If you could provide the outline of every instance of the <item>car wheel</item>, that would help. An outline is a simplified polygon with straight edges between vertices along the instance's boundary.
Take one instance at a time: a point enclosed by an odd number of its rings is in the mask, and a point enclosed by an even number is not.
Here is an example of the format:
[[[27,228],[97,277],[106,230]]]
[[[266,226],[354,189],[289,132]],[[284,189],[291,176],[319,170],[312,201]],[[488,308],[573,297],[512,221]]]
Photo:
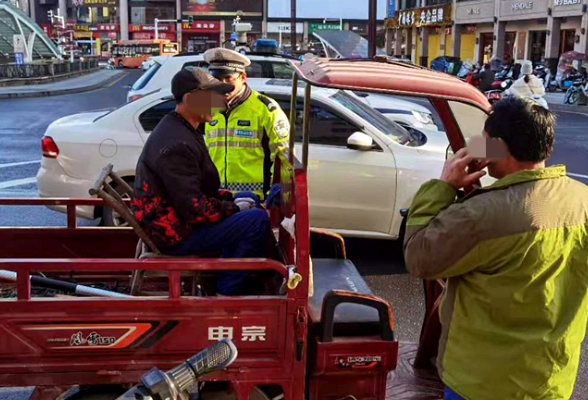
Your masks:
[[[129,226],[128,224],[116,211],[109,207],[103,207],[102,212],[102,221],[101,226],[121,227],[125,227]],[[122,198],[129,198],[129,196],[125,194],[121,194],[122,190],[118,187],[114,189],[120,194]],[[132,180],[127,182],[132,188],[134,185],[134,180]]]

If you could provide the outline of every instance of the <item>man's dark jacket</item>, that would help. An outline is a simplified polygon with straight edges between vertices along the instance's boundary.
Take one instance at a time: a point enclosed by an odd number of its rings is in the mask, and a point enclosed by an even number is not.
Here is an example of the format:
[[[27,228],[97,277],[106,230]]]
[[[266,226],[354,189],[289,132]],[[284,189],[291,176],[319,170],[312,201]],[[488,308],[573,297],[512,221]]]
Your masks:
[[[495,80],[495,73],[490,69],[492,68],[486,68],[478,75],[477,79],[479,79],[480,83],[478,87],[480,91],[484,92],[490,90],[492,85]]]
[[[132,206],[135,216],[154,241],[156,245],[163,249],[172,247],[178,244],[198,225],[216,222],[239,211],[238,207],[233,202],[232,194],[227,191],[219,191],[220,183],[218,172],[209,155],[204,139],[204,123],[196,130],[179,114],[172,112],[164,117],[150,135],[143,149],[136,168],[135,195]]]

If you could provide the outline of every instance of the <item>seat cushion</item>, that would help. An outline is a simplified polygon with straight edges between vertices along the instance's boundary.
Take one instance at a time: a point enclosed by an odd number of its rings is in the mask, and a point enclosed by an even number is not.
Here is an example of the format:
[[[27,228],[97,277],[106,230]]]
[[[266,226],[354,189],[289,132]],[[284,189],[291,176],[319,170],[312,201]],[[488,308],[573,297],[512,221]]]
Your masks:
[[[365,294],[373,294],[351,261],[344,259],[313,259],[314,287],[314,294],[309,300],[309,310],[312,324],[317,334],[320,326],[322,305],[324,297],[329,291],[334,289],[343,290]],[[380,333],[379,316],[377,310],[367,306],[356,304],[347,304],[343,303],[336,307],[334,321],[334,336],[353,336],[376,335]]]

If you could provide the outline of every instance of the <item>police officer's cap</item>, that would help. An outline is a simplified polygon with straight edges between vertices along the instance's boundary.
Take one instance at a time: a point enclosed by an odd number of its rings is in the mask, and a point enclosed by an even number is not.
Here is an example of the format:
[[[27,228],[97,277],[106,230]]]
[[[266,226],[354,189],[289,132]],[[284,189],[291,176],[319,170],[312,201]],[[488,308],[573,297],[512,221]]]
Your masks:
[[[209,71],[214,77],[224,76],[236,73],[241,73],[245,72],[245,68],[249,66],[251,62],[247,57],[242,54],[232,50],[221,48],[208,49],[204,54],[204,59],[209,65]]]

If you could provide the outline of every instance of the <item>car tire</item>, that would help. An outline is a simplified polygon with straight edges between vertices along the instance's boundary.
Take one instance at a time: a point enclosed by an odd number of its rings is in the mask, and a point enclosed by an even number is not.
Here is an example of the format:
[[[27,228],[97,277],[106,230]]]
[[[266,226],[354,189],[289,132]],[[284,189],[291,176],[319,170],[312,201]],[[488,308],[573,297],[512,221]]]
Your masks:
[[[125,227],[129,225],[111,208],[109,207],[102,207],[102,215],[101,226],[118,227]],[[130,177],[132,178],[124,180],[132,187],[134,187],[134,178]],[[118,187],[113,188],[121,195],[122,190]],[[128,196],[124,195],[123,198],[128,198]]]

